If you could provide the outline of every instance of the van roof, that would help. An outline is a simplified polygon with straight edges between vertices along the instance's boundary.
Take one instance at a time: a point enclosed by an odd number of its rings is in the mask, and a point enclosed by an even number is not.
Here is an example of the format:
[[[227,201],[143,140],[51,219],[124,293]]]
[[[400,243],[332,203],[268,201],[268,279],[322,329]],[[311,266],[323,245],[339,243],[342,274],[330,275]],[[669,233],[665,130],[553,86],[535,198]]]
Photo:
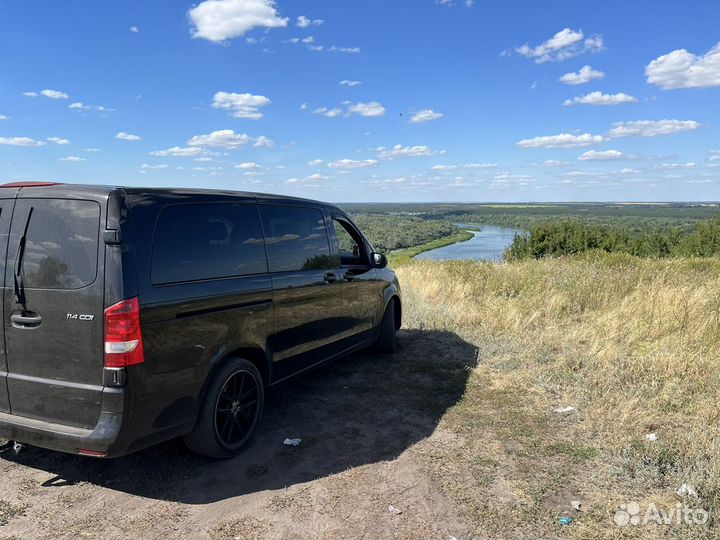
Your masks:
[[[295,203],[310,203],[335,208],[332,204],[316,200],[304,198],[273,194],[227,190],[188,188],[158,188],[72,184],[48,182],[12,182],[4,184],[0,184],[0,188],[13,189],[17,194],[26,189],[35,196],[44,196],[71,195],[75,198],[84,194],[91,195],[107,195],[116,190],[123,190],[128,196],[133,197],[141,196],[152,197],[174,196],[185,199],[189,197],[196,196],[206,198],[211,197],[236,200],[241,199],[280,203],[286,202]]]

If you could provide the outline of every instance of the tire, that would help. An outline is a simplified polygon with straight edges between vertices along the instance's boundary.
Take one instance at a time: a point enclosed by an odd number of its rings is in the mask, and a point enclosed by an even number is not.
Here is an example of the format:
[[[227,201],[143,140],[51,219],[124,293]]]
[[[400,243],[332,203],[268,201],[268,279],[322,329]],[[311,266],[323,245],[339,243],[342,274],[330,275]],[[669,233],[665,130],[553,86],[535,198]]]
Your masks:
[[[240,453],[252,440],[263,413],[264,401],[264,386],[260,372],[250,361],[240,358],[232,358],[225,362],[211,380],[202,403],[195,428],[183,437],[185,443],[192,452],[200,455],[218,459],[230,458]]]
[[[394,353],[397,351],[397,347],[395,323],[395,300],[391,300],[387,306],[382,320],[379,327],[378,336],[375,345],[376,350],[383,353]]]

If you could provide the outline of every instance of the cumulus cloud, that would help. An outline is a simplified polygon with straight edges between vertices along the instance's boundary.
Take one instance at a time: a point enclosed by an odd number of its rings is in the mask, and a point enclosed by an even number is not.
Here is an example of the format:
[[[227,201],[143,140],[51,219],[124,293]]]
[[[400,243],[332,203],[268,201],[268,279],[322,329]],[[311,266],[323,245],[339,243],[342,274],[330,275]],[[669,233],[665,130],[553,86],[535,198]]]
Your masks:
[[[31,97],[43,96],[52,99],[69,99],[69,95],[67,93],[55,90],[49,89],[45,89],[38,92],[30,91],[26,92],[22,92],[24,96]]]
[[[50,137],[46,139],[48,140],[47,141],[60,145],[64,145],[71,144],[69,140],[65,138],[55,137]]]
[[[316,160],[312,160],[307,163],[308,166],[315,166],[322,165],[324,162],[324,160],[320,159],[314,159]]]
[[[597,151],[593,150],[587,151],[578,157],[579,160],[584,161],[602,161],[621,160],[626,159],[626,155],[617,150],[612,149],[604,151]]]
[[[115,136],[116,139],[128,141],[137,141],[141,140],[141,137],[137,135],[132,134],[125,132],[118,132]]]
[[[720,42],[703,55],[696,55],[684,49],[675,50],[652,61],[646,66],[645,71],[648,83],[659,86],[665,90],[687,88],[704,88],[720,86]]]
[[[422,145],[412,146],[402,146],[400,143],[391,148],[381,147],[377,147],[378,157],[382,159],[391,159],[397,157],[413,157],[434,155],[438,153],[427,146]]]
[[[342,113],[342,110],[338,108],[333,108],[329,109],[326,107],[321,107],[314,110],[313,113],[321,115],[331,118],[339,117]]]
[[[358,47],[340,47],[333,45],[327,50],[330,52],[339,52],[349,54],[359,54],[362,50]]]
[[[625,93],[609,94],[605,94],[599,91],[595,91],[584,96],[580,96],[570,99],[565,100],[563,103],[564,106],[570,106],[578,104],[595,105],[615,105],[631,103],[637,103],[638,99]]]
[[[575,85],[585,84],[593,80],[598,80],[605,77],[605,73],[594,69],[589,65],[585,65],[577,72],[573,72],[567,73],[560,77],[559,81],[566,84]]]
[[[343,80],[338,84],[341,86],[353,87],[361,85],[362,83],[361,81],[353,80]]]
[[[272,140],[264,136],[260,136],[255,138],[243,133],[236,133],[230,129],[212,131],[208,134],[194,136],[186,143],[190,146],[197,147],[212,147],[233,149],[240,148],[249,144],[255,147],[270,147],[274,144]]]
[[[63,161],[76,162],[85,161],[85,158],[84,158],[77,156],[72,155],[65,157],[59,158],[59,160]]]
[[[212,106],[214,108],[230,111],[231,116],[235,118],[250,119],[254,120],[261,119],[263,115],[258,108],[268,106],[272,102],[267,97],[260,95],[255,95],[248,93],[232,93],[220,91],[214,95]]]
[[[92,110],[100,112],[111,112],[115,110],[101,105],[89,105],[82,102],[72,102],[68,107],[75,110],[82,111],[87,111]]]
[[[652,136],[666,135],[694,130],[700,127],[699,122],[688,120],[684,121],[672,119],[664,119],[661,120],[617,122],[613,124],[614,127],[609,131],[608,136],[612,138],[631,136],[654,137]]]
[[[563,133],[555,135],[535,137],[531,139],[523,139],[516,144],[523,148],[570,148],[585,147],[601,143],[605,141],[605,137],[598,135],[594,135],[586,133],[582,134],[576,134]]]
[[[322,19],[311,19],[304,15],[299,15],[296,20],[296,26],[300,28],[306,28],[312,26],[317,26],[322,25],[325,21]]]
[[[10,118],[6,115],[2,114],[0,114],[0,121],[4,120],[8,120]]]
[[[170,156],[177,157],[192,157],[201,155],[205,151],[198,147],[182,147],[176,146],[163,150],[159,150],[150,152],[150,155],[161,157],[166,157]]]
[[[167,169],[169,166],[166,164],[159,164],[153,165],[145,163],[143,163],[140,167],[141,172],[142,171],[151,170],[160,170]]]
[[[348,105],[348,113],[353,114],[357,114],[364,117],[375,117],[384,116],[385,112],[385,108],[377,101],[374,101],[365,103],[361,102]]]
[[[326,180],[330,179],[330,176],[322,175],[318,173],[314,173],[304,178],[290,178],[286,180],[286,183],[293,184],[300,184],[317,182]]]
[[[130,32],[135,33],[139,33],[140,31],[138,26],[132,25],[129,29]]]
[[[206,39],[213,42],[220,42],[230,39],[240,37],[250,30],[257,27],[266,28],[287,27],[288,19],[279,17],[274,0],[205,0],[187,12],[192,26],[192,37]]]
[[[423,123],[439,119],[443,117],[444,115],[431,109],[426,109],[419,111],[412,116],[409,123]]]
[[[373,159],[359,160],[355,160],[346,158],[335,161],[330,162],[326,165],[330,168],[337,169],[352,169],[363,168],[372,166],[377,165],[378,161]]]
[[[27,147],[38,147],[47,144],[43,141],[38,141],[28,137],[20,136],[22,137],[0,137],[0,145],[20,146]]]
[[[573,30],[569,28],[565,28],[557,33],[552,37],[541,44],[536,46],[524,45],[515,49],[520,54],[528,58],[534,59],[535,63],[541,63],[557,61],[561,61],[581,55],[587,52],[598,52],[604,49],[603,38],[597,35],[586,38],[582,30]]]
[[[263,169],[263,167],[257,163],[255,162],[243,162],[235,165],[236,170],[237,169],[246,170],[254,170]]]

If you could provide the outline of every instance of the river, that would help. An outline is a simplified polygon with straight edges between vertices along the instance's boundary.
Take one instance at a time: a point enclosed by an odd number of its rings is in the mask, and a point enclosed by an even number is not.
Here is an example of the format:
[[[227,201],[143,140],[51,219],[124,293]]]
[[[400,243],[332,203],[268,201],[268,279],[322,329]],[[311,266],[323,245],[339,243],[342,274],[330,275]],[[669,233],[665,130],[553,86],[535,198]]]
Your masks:
[[[420,253],[414,258],[419,259],[442,260],[472,259],[490,261],[497,261],[501,259],[506,249],[511,245],[516,234],[524,232],[520,229],[488,225],[456,224],[459,228],[472,227],[481,227],[481,229],[470,231],[475,235],[472,239]]]

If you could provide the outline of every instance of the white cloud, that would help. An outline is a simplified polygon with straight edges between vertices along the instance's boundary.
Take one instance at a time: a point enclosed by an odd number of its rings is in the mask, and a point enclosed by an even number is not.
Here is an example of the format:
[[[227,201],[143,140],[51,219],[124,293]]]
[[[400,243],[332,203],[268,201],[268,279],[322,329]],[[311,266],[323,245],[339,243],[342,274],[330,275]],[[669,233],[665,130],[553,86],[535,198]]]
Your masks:
[[[301,42],[305,44],[310,44],[315,43],[315,39],[314,36],[308,36],[304,38],[302,38]]]
[[[141,137],[137,135],[131,134],[124,132],[118,132],[115,136],[116,139],[128,141],[137,141],[141,140]]]
[[[1,114],[0,115],[0,121],[4,120],[8,120],[9,118],[8,116]]]
[[[662,119],[664,120],[616,122],[608,134],[609,137],[613,138],[629,136],[639,136],[648,137],[671,134],[694,130],[700,127],[699,123],[695,121],[687,121]]]
[[[359,54],[361,51],[359,47],[340,47],[333,45],[328,50],[328,51],[333,52],[340,52],[350,54]]]
[[[688,169],[692,169],[696,168],[696,162],[687,162],[685,163],[663,163],[657,168],[667,170]]]
[[[313,112],[316,114],[322,115],[330,118],[334,118],[339,116],[342,114],[342,110],[338,108],[329,109],[325,107],[321,107],[314,110]]]
[[[247,170],[253,170],[264,169],[262,166],[255,162],[241,162],[243,163],[236,164],[235,167],[236,169]]]
[[[552,159],[549,159],[539,163],[533,163],[532,166],[537,167],[554,168],[565,167],[571,164],[564,161]]]
[[[413,157],[434,155],[438,153],[427,146],[422,145],[414,146],[403,146],[398,144],[389,149],[381,146],[377,148],[378,157],[384,159],[391,159],[397,157]]]
[[[342,159],[328,163],[327,166],[334,169],[352,169],[368,167],[372,166],[377,165],[378,161],[373,159],[359,160],[354,160],[345,158],[347,159]]]
[[[473,163],[468,163],[463,166],[464,168],[477,169],[493,169],[498,167],[498,164],[494,163],[480,163],[477,162]]]
[[[213,147],[233,149],[240,148],[249,144],[255,147],[270,147],[274,145],[273,141],[264,136],[259,136],[254,138],[244,133],[235,133],[232,129],[215,130],[209,134],[193,136],[187,143],[189,146],[198,147]]]
[[[582,104],[599,106],[606,105],[615,105],[631,103],[637,103],[638,99],[625,93],[609,94],[605,94],[599,91],[594,91],[584,96],[580,96],[570,99],[565,100],[563,103],[564,106],[570,106],[578,104]]]
[[[567,73],[560,77],[559,81],[566,84],[575,85],[585,84],[593,80],[601,79],[605,77],[605,73],[601,71],[595,70],[589,65],[585,65],[577,72],[573,72]]]
[[[134,33],[138,33],[140,32],[139,27],[138,27],[134,25],[129,28],[130,33],[131,32]]]
[[[720,41],[714,47],[701,56],[691,53],[684,49],[675,50],[652,61],[646,66],[645,71],[648,83],[658,85],[664,90],[686,88],[704,88],[720,86]]]
[[[627,156],[618,150],[611,149],[604,151],[597,151],[593,150],[587,151],[578,157],[579,160],[584,161],[602,161],[621,160],[626,159]]]
[[[316,160],[312,160],[307,163],[308,166],[315,166],[322,165],[324,162],[324,160],[320,159],[314,159]]]
[[[159,150],[150,152],[150,155],[160,157],[166,157],[170,156],[177,157],[189,157],[198,156],[204,153],[203,148],[195,147],[182,147],[176,146],[163,150]]]
[[[251,119],[260,119],[264,116],[259,110],[260,107],[265,107],[271,103],[270,99],[261,95],[254,95],[247,93],[242,94],[219,91],[214,96],[212,107],[218,109],[228,110],[234,118]]]
[[[104,106],[100,105],[91,105],[85,104],[81,102],[74,102],[67,106],[71,109],[82,111],[94,110],[100,112],[111,112],[115,110]]]
[[[24,96],[31,97],[43,96],[52,99],[67,99],[70,97],[67,93],[55,90],[48,89],[44,89],[39,92],[30,91],[26,92],[22,92]]]
[[[565,28],[557,33],[551,38],[539,45],[532,47],[526,44],[514,50],[520,54],[528,58],[534,59],[536,63],[542,63],[550,61],[561,61],[578,56],[587,52],[598,52],[603,50],[603,39],[599,36],[592,36],[586,39],[582,30],[575,31],[569,28]]]
[[[141,171],[152,170],[161,170],[166,169],[169,167],[167,164],[163,164],[151,165],[152,164],[143,163],[140,167]]]
[[[325,21],[322,19],[316,19],[312,20],[308,18],[308,17],[304,15],[299,15],[296,20],[296,26],[302,28],[306,28],[313,25],[316,26],[322,25]]]
[[[535,137],[531,139],[525,139],[518,142],[517,145],[523,148],[573,148],[590,146],[604,142],[606,138],[600,135],[594,135],[586,133],[578,135],[566,133],[562,133],[557,135]]]
[[[431,170],[436,170],[440,171],[449,170],[453,170],[458,169],[458,165],[442,165],[438,164],[440,165],[435,165],[431,167]]]
[[[101,150],[97,148],[91,147],[89,147],[84,149],[85,152],[100,152]]]
[[[29,147],[35,147],[44,146],[46,143],[43,141],[37,141],[29,137],[0,137],[0,145],[20,146]]]
[[[52,99],[67,99],[70,97],[67,93],[55,90],[45,89],[39,93],[43,96]]]
[[[287,27],[288,18],[282,18],[278,15],[274,0],[206,0],[189,10],[188,16],[192,25],[192,37],[206,39],[213,42],[220,42],[230,39],[240,37],[250,30],[256,27],[270,28]]]
[[[412,116],[409,123],[423,123],[439,119],[443,117],[444,115],[431,109],[426,109],[419,111]]]
[[[66,157],[58,158],[62,161],[76,162],[85,161],[85,158],[84,158],[77,156],[72,155]]]
[[[64,145],[71,144],[69,140],[65,138],[55,137],[50,137],[46,139],[48,140],[47,141],[60,145]]]
[[[353,87],[361,85],[362,83],[361,81],[353,80],[343,80],[338,84],[341,86]]]
[[[348,113],[355,114],[366,117],[375,117],[384,116],[385,112],[385,108],[377,101],[364,103],[360,102],[348,105]]]

